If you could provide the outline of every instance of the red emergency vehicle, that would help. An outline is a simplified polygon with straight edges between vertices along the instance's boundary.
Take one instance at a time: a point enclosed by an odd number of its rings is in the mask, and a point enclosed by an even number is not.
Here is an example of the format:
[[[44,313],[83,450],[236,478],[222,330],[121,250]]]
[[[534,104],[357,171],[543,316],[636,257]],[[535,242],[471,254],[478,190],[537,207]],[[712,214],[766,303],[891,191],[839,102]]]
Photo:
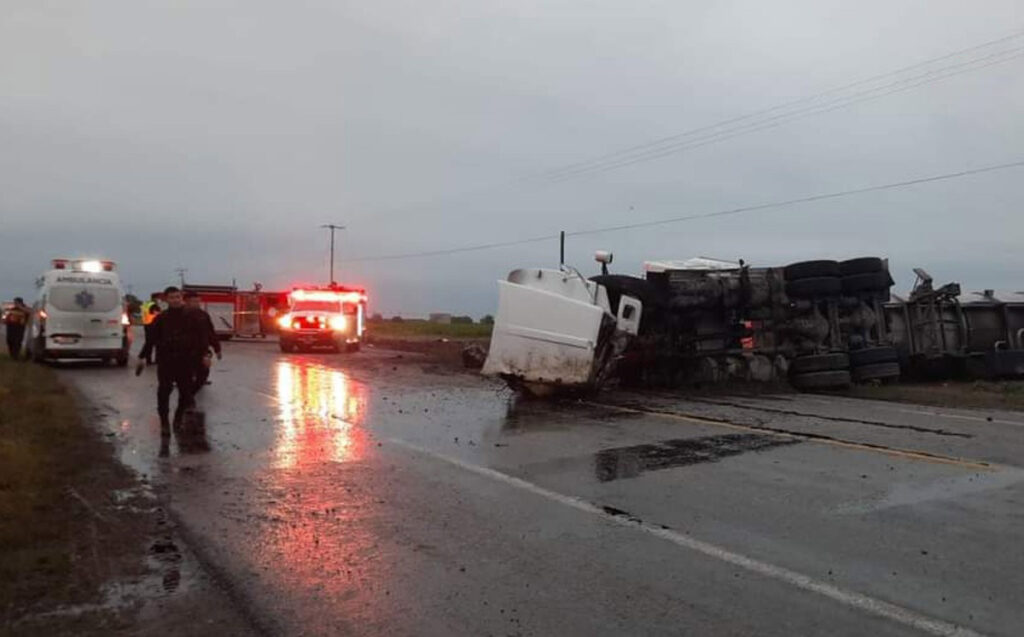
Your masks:
[[[234,286],[186,284],[182,291],[196,293],[200,300],[201,306],[210,314],[216,333],[221,340],[228,340],[234,337],[244,337],[265,338],[269,334],[276,334],[278,330],[276,319],[288,309],[288,292],[268,291],[257,289],[247,291],[239,290]],[[163,294],[157,294],[158,299],[163,300]]]
[[[294,289],[288,296],[288,311],[278,319],[280,349],[284,352],[301,351],[319,347],[325,347],[337,351],[345,350],[353,352],[360,348],[365,330],[367,295],[365,289],[335,285],[327,287],[303,287]]]

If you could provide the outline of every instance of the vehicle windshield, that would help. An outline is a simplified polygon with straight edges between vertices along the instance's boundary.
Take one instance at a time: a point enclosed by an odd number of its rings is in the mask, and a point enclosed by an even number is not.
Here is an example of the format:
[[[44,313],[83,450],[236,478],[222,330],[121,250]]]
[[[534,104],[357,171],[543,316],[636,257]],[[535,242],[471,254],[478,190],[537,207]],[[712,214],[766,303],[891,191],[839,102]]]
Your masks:
[[[117,288],[83,285],[77,286],[55,286],[49,291],[48,298],[49,304],[61,312],[90,312],[95,313],[110,312],[118,308],[121,301]]]
[[[292,311],[303,312],[313,312],[336,313],[340,312],[340,305],[339,301],[317,300],[302,300],[300,301],[295,301],[292,306]]]

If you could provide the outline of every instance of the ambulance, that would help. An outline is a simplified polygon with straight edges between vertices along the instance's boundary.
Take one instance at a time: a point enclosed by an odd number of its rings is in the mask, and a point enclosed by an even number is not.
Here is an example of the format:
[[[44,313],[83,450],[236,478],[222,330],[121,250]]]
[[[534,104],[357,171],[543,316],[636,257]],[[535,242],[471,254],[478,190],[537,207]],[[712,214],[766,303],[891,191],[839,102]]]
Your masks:
[[[107,260],[85,259],[53,259],[49,270],[37,280],[37,296],[31,311],[24,341],[25,352],[36,362],[65,359],[97,359],[108,363],[115,362],[122,367],[128,364],[131,341],[130,322],[126,311],[125,296],[114,262]]]

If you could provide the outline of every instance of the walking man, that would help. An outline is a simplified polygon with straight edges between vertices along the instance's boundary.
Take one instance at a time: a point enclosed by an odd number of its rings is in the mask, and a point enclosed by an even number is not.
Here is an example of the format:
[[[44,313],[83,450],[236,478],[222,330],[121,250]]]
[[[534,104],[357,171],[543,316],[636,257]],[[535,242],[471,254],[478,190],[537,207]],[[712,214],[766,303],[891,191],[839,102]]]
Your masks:
[[[164,294],[169,309],[160,312],[152,324],[139,357],[139,365],[143,366],[155,350],[158,377],[157,406],[161,424],[161,437],[170,436],[169,404],[172,391],[177,387],[178,399],[174,417],[174,425],[179,426],[185,412],[194,406],[194,372],[207,346],[206,332],[199,316],[185,309],[182,293],[177,287],[167,287]]]
[[[14,298],[14,306],[8,310],[4,316],[4,320],[6,335],[6,341],[10,357],[17,360],[20,356],[24,334],[30,311],[21,297]]]
[[[210,350],[212,349],[218,360],[222,360],[222,352],[221,345],[215,331],[212,319],[208,313],[202,308],[200,298],[197,293],[190,291],[184,293],[185,304],[188,311],[194,313],[199,322],[204,326],[206,335],[204,341],[202,356],[195,371],[195,380],[194,393],[198,393],[209,382],[210,368],[212,362],[210,358]]]

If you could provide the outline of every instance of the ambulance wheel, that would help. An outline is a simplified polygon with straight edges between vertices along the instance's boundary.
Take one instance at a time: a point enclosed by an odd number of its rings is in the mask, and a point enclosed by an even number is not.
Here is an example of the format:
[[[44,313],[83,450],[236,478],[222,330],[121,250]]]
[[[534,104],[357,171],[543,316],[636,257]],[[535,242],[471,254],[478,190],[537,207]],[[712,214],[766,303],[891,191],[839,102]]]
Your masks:
[[[128,353],[124,353],[118,355],[116,359],[116,363],[118,367],[122,367],[123,368],[128,366],[129,361],[129,357]]]
[[[284,353],[291,353],[294,349],[294,345],[288,344],[282,342],[278,345],[280,346],[280,351]]]
[[[350,353],[355,353],[360,351],[361,347],[361,343],[356,342],[354,343],[350,343],[346,345],[346,351]]]

